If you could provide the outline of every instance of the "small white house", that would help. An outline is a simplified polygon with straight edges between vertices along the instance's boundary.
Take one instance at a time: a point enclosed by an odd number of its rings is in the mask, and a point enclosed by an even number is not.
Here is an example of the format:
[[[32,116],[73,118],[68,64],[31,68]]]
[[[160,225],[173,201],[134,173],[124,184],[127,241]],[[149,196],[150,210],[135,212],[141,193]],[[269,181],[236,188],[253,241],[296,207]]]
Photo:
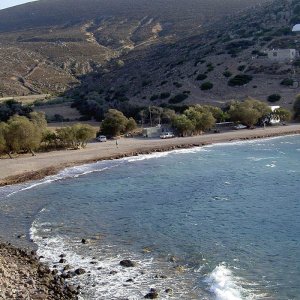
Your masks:
[[[267,51],[268,57],[270,60],[280,62],[291,61],[295,60],[297,56],[297,52],[296,49],[273,49]]]
[[[157,126],[155,127],[143,128],[142,133],[143,137],[150,138],[155,138],[159,137],[162,133],[162,129],[161,126]]]

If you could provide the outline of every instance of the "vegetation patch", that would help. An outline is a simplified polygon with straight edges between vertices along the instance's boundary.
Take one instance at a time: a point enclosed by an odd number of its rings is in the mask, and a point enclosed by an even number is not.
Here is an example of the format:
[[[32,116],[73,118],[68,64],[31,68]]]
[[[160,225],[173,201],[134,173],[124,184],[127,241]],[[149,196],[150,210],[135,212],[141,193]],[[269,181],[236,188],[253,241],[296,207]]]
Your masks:
[[[205,80],[207,77],[207,75],[205,74],[199,74],[196,78],[197,81]]]
[[[168,92],[165,92],[161,93],[159,98],[162,99],[166,99],[170,97],[170,93]]]
[[[239,74],[235,76],[228,81],[228,85],[231,86],[242,86],[250,82],[253,78],[251,75],[241,74]]]
[[[201,90],[211,90],[213,87],[213,83],[212,83],[208,81],[203,83],[202,84],[200,87]]]
[[[269,102],[275,102],[280,101],[281,97],[281,95],[277,94],[271,94],[273,95],[269,95],[267,99]]]
[[[181,93],[183,94],[178,94],[171,98],[169,101],[170,104],[177,104],[182,102],[189,97],[187,96],[189,95],[185,94]]]
[[[280,84],[284,86],[293,86],[294,82],[294,80],[290,78],[286,78],[282,80]]]

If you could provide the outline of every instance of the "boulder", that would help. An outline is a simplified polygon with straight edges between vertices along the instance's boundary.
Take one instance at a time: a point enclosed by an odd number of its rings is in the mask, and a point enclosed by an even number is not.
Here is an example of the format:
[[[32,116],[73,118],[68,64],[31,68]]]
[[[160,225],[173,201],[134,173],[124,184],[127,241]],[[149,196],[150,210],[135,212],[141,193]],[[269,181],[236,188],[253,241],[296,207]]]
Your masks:
[[[156,289],[152,288],[151,288],[149,293],[144,296],[145,299],[156,299],[160,296],[159,295]]]
[[[120,265],[124,267],[136,267],[137,264],[134,262],[130,260],[122,260],[121,262],[120,260]]]
[[[75,270],[75,274],[77,275],[81,275],[87,272],[82,268],[79,268]]]

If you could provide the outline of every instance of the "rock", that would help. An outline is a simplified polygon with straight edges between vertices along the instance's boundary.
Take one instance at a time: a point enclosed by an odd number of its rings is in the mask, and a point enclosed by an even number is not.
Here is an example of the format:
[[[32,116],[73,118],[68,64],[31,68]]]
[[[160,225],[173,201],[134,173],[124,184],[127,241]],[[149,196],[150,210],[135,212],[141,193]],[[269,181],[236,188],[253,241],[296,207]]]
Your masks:
[[[169,260],[171,262],[177,262],[177,258],[175,256],[171,256]]]
[[[145,254],[147,253],[151,253],[152,252],[150,248],[146,247],[141,251]]]
[[[173,290],[171,288],[167,288],[165,291],[165,293],[172,294],[173,294]]]
[[[71,266],[67,264],[67,265],[64,266],[63,270],[65,271],[71,269]]]
[[[136,267],[137,265],[136,263],[130,260],[122,260],[121,262],[120,260],[120,265],[124,267]]]
[[[156,289],[152,288],[151,288],[149,293],[144,296],[145,299],[156,299],[160,296],[159,295]]]
[[[126,282],[133,282],[133,279],[129,278],[131,279],[126,280]]]
[[[79,268],[75,270],[75,274],[77,275],[81,275],[87,272],[82,268]]]

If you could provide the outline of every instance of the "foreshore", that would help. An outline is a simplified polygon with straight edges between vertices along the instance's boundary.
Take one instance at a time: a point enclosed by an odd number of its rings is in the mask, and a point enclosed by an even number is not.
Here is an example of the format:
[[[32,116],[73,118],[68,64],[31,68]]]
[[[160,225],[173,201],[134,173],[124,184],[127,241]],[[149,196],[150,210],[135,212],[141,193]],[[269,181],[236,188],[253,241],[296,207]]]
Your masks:
[[[41,263],[34,250],[30,253],[16,248],[9,244],[0,243],[0,299],[18,299],[51,300],[60,299],[64,300],[71,299],[78,299],[79,288],[66,283],[62,275],[59,275],[57,269],[50,270],[49,267]]]
[[[272,137],[296,134],[300,134],[300,124],[292,124],[287,126],[275,126],[250,130],[244,130],[228,131],[221,133],[213,133],[190,137],[168,139],[164,140],[160,139],[130,138],[125,138],[118,140],[118,146],[114,140],[103,143],[90,143],[85,149],[77,150],[65,150],[39,153],[35,156],[22,156],[12,159],[0,159],[0,186],[15,184],[33,180],[38,180],[50,175],[54,175],[63,169],[77,165],[87,164],[103,160],[110,160],[142,154],[149,154],[155,152],[160,152],[186,148],[196,147],[219,143],[238,141]]]

